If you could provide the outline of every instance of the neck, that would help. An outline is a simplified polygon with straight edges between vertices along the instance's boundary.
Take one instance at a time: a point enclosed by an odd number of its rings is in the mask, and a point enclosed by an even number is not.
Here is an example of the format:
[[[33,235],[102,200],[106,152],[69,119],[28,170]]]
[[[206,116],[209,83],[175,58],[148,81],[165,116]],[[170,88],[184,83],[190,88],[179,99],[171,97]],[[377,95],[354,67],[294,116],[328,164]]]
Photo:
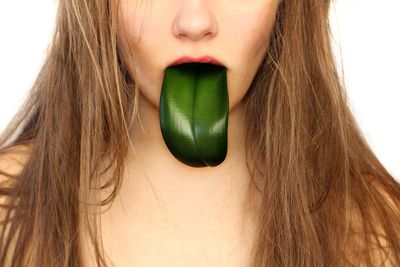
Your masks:
[[[215,167],[194,168],[180,162],[171,154],[163,140],[160,127],[158,108],[152,105],[140,94],[139,105],[139,118],[134,123],[131,131],[133,147],[128,154],[124,180],[120,195],[130,206],[141,205],[140,210],[152,213],[151,216],[156,216],[157,207],[165,209],[168,214],[180,220],[191,220],[204,218],[204,220],[216,219],[221,220],[225,215],[227,221],[232,220],[232,216],[243,216],[252,200],[248,198],[248,193],[250,178],[246,163],[244,140],[245,140],[245,132],[243,110],[243,105],[239,104],[230,111],[228,125],[228,152],[224,162]],[[158,206],[157,201],[162,202],[163,207]]]

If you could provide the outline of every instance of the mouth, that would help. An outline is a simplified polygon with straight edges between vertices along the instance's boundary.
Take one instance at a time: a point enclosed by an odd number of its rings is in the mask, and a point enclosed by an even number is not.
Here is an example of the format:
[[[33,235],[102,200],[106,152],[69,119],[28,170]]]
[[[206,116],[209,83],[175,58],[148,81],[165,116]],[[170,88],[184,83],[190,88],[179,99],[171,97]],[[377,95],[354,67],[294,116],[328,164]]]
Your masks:
[[[215,58],[211,56],[206,55],[206,56],[199,57],[195,58],[187,56],[184,56],[179,58],[175,60],[167,66],[169,67],[181,64],[188,63],[207,63],[219,66],[224,66],[225,68],[225,65]]]
[[[216,167],[225,160],[227,154],[228,134],[229,100],[227,77],[227,68],[218,61],[211,57],[206,56],[198,58],[183,57],[176,60],[165,70],[161,90],[159,104],[159,113],[160,127],[164,142],[173,156],[183,163],[192,167]]]

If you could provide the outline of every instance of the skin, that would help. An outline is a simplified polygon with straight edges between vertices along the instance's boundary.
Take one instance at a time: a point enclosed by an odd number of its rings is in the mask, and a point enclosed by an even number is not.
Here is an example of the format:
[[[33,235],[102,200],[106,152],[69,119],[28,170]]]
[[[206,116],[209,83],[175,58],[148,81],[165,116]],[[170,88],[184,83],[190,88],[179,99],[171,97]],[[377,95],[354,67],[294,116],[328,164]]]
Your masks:
[[[249,247],[253,218],[250,211],[260,200],[256,197],[251,199],[248,208],[245,204],[249,173],[245,163],[243,105],[243,99],[265,55],[269,36],[273,28],[278,1],[274,0],[242,0],[166,0],[146,1],[120,0],[119,44],[126,69],[139,86],[139,118],[132,127],[132,138],[134,149],[130,151],[126,165],[125,178],[120,192],[112,207],[102,215],[104,247],[118,266],[127,266],[133,262],[143,266],[186,266],[196,258],[200,249],[207,254],[212,262],[220,263],[216,266],[243,266]],[[172,156],[163,141],[159,124],[159,102],[164,71],[168,64],[184,55],[194,56],[211,55],[223,63],[227,68],[229,103],[228,153],[224,162],[215,168],[192,168],[181,163]],[[154,252],[160,254],[152,259],[144,257]],[[228,255],[234,249],[241,251]],[[161,265],[156,260],[164,259]],[[179,258],[183,261],[175,262]]]

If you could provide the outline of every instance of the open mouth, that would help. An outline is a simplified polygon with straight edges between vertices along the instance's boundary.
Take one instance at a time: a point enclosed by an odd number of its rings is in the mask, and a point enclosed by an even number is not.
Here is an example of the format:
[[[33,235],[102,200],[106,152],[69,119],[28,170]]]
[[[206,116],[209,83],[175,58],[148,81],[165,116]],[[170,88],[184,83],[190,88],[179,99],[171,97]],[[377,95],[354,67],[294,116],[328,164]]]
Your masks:
[[[222,163],[226,157],[227,151],[227,139],[229,104],[229,100],[227,82],[226,67],[220,65],[214,61],[204,62],[192,62],[176,61],[174,66],[172,63],[165,71],[160,99],[160,125],[163,137],[166,144],[171,153],[180,161],[185,164],[194,167],[213,167]]]
[[[204,56],[196,58],[186,56],[182,56],[184,57],[179,58],[167,66],[169,67],[186,63],[206,63],[219,66],[225,66],[220,61],[213,57],[209,56]]]

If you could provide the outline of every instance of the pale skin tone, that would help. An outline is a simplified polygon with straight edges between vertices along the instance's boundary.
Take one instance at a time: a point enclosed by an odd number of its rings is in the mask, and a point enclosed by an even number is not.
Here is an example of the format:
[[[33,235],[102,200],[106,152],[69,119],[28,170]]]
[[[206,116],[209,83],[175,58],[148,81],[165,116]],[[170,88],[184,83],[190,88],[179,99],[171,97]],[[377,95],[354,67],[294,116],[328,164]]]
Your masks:
[[[246,225],[242,230],[241,223],[243,214],[240,209],[245,195],[244,188],[248,180],[248,173],[244,162],[242,100],[254,75],[265,47],[260,36],[271,31],[277,6],[275,0],[255,0],[249,5],[247,0],[209,0],[177,1],[159,0],[149,18],[140,48],[136,50],[134,62],[127,58],[125,63],[130,73],[141,86],[140,112],[143,125],[136,122],[132,135],[135,151],[131,151],[126,165],[127,169],[121,191],[110,209],[101,214],[104,247],[107,261],[111,260],[116,267],[133,266],[159,267],[164,266],[227,266],[238,267],[249,266],[250,243],[253,237],[251,215],[243,220]],[[169,62],[182,54],[194,56],[209,54],[216,57],[229,68],[228,75],[230,102],[229,154],[225,162],[216,168],[197,169],[186,166],[175,160],[164,145],[158,124],[158,101],[163,70]],[[0,157],[0,169],[11,175],[19,175],[31,152],[29,146],[18,145]],[[87,245],[89,239],[83,225],[79,232],[82,248],[83,266],[96,266]],[[142,19],[132,8],[131,0],[123,0],[124,22],[129,25],[133,18]],[[377,265],[389,262],[383,250],[375,249],[370,253]],[[377,188],[397,213],[396,204],[377,181]],[[128,27],[129,36],[125,40],[127,45],[131,47],[136,31]],[[356,210],[352,217],[354,225],[362,225],[360,214]],[[0,182],[7,187],[13,183],[8,177],[0,176]],[[379,237],[379,242],[385,250],[388,244],[386,239]],[[14,249],[16,239],[10,243],[10,252]],[[376,231],[385,235],[379,224]],[[6,204],[6,199],[1,197],[0,202]],[[392,251],[388,258],[395,260]]]
[[[249,207],[245,204],[249,175],[245,159],[244,134],[243,99],[265,55],[269,36],[272,30],[278,5],[277,0],[255,0],[250,2],[246,0],[166,0],[144,1],[120,0],[120,24],[125,26],[125,34],[120,26],[119,31],[124,63],[140,90],[139,105],[140,121],[136,120],[131,134],[134,150],[130,150],[124,179],[120,193],[109,210],[102,214],[104,248],[116,266],[162,266],[187,266],[196,262],[202,266],[244,266],[249,253],[251,233],[253,229],[252,207],[259,201],[255,196]],[[183,164],[174,158],[163,141],[159,124],[159,101],[164,71],[169,63],[184,55],[195,57],[210,55],[222,62],[227,68],[229,103],[228,153],[224,162],[217,167],[195,168]]]

